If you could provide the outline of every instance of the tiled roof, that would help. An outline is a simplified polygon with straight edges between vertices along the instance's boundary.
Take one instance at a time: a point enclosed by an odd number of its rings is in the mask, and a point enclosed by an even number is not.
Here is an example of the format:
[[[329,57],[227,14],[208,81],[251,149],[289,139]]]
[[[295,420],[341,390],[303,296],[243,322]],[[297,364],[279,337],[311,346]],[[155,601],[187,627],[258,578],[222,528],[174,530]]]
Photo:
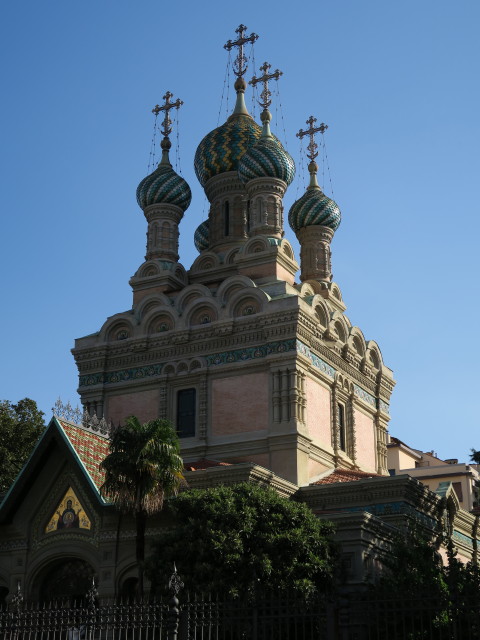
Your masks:
[[[191,471],[202,470],[213,467],[224,466],[231,466],[230,463],[223,462],[210,460],[206,459],[202,459],[197,461],[184,463],[184,467],[186,471]]]
[[[94,485],[99,489],[104,480],[104,473],[99,467],[100,463],[105,459],[109,452],[109,440],[95,433],[90,430],[66,421],[62,419],[57,420],[73,448],[91,478]]]
[[[314,485],[321,485],[356,481],[367,478],[383,477],[376,473],[372,473],[355,470],[341,469],[340,468],[334,470],[331,474],[312,483]]]
[[[98,490],[104,481],[105,475],[104,471],[100,469],[99,465],[109,453],[109,439],[95,433],[88,429],[62,419],[57,419],[60,425],[78,457],[84,466]],[[202,470],[213,467],[224,466],[232,466],[228,463],[206,459],[201,459],[193,462],[189,462],[184,464],[185,471],[191,471]]]

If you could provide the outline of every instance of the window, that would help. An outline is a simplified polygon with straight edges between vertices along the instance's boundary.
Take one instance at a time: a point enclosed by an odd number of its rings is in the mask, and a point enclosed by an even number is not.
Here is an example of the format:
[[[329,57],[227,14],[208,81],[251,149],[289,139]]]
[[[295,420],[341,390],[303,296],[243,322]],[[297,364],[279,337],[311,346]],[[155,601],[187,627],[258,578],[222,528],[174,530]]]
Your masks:
[[[225,236],[229,236],[230,227],[229,220],[229,203],[227,200],[224,204],[224,234]]]
[[[251,228],[250,215],[250,200],[248,200],[247,203],[247,209],[246,213],[247,217],[247,232],[249,232]]]
[[[342,451],[346,451],[346,435],[345,412],[345,408],[343,404],[337,403],[337,419],[339,438],[339,447]]]
[[[195,388],[179,390],[177,396],[177,433],[180,438],[191,437],[195,436],[196,392]]]

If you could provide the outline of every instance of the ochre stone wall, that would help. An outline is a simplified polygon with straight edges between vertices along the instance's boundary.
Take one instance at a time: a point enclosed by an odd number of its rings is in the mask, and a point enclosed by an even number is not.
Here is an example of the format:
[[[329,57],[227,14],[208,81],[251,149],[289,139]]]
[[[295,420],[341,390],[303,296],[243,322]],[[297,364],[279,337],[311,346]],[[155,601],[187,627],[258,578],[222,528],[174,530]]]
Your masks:
[[[307,378],[306,383],[307,403],[306,412],[307,426],[310,437],[317,443],[331,450],[331,406],[330,391],[311,378]]]
[[[218,436],[266,429],[268,425],[268,373],[260,372],[213,380],[212,385],[212,399],[211,403],[212,417],[212,434]]]
[[[354,410],[355,419],[356,443],[357,461],[361,469],[369,471],[376,471],[376,456],[375,454],[376,448],[373,419],[357,409]]]
[[[157,418],[159,414],[159,392],[156,388],[152,390],[139,391],[120,395],[110,396],[107,401],[107,415],[109,420],[112,420],[115,425],[119,422],[122,424],[127,417],[134,415],[142,422]]]

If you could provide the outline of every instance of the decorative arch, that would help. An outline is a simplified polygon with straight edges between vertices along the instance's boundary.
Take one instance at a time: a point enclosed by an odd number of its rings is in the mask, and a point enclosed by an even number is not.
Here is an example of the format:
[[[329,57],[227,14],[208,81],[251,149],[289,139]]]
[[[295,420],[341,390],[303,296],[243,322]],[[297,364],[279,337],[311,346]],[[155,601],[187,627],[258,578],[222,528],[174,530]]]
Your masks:
[[[134,333],[134,329],[132,321],[124,317],[118,319],[118,317],[107,322],[102,329],[101,332],[104,336],[105,340],[110,341],[121,341],[133,337]]]
[[[255,236],[248,240],[242,248],[241,251],[242,254],[247,255],[269,251],[271,248],[268,237],[260,235],[259,236]]]
[[[164,332],[173,330],[175,327],[175,320],[173,316],[170,312],[162,311],[154,314],[148,321],[146,330],[147,334],[152,335],[164,333]]]
[[[218,267],[221,265],[220,261],[219,256],[215,253],[211,251],[204,251],[196,258],[191,267],[191,272],[195,273]]]
[[[186,320],[187,326],[198,326],[211,324],[218,319],[218,314],[217,310],[213,304],[204,300],[199,303],[194,305],[189,311]]]
[[[240,291],[244,291],[247,289],[255,289],[257,288],[254,282],[246,276],[231,276],[221,283],[216,294],[216,298],[221,306],[225,306],[231,297]]]
[[[176,300],[175,306],[180,314],[184,313],[187,307],[194,303],[197,299],[212,298],[212,294],[209,288],[204,285],[198,284],[192,284],[187,287],[181,292]]]
[[[244,289],[232,295],[227,306],[226,312],[229,317],[233,316],[237,318],[254,315],[264,310],[264,306],[268,301],[266,294],[262,291],[258,289],[254,289],[246,290]]]
[[[136,312],[138,317],[143,321],[150,312],[155,309],[159,309],[161,307],[171,307],[171,301],[165,294],[161,293],[156,293],[156,294],[147,296],[143,299],[142,299],[137,308]]]
[[[239,247],[235,247],[231,249],[225,254],[224,263],[230,265],[234,264],[236,257],[237,256],[239,252]]]
[[[378,345],[375,341],[371,340],[366,344],[366,350],[365,357],[367,364],[375,369],[381,369],[383,362],[382,354]]]
[[[347,343],[350,349],[356,354],[360,357],[364,357],[366,350],[366,342],[362,332],[358,327],[352,327],[350,330],[350,334],[348,338]]]

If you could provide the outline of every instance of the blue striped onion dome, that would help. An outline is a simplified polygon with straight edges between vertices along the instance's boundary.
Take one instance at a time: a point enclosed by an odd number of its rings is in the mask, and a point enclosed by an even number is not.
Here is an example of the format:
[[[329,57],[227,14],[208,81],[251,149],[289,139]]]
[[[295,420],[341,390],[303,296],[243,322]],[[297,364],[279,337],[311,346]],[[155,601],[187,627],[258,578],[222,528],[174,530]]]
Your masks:
[[[284,181],[288,185],[290,185],[295,175],[295,163],[291,157],[277,140],[272,137],[262,137],[259,141],[246,152],[240,161],[238,169],[239,177],[244,184],[253,179],[263,177],[270,177],[277,178]]]
[[[203,187],[211,177],[225,172],[237,170],[239,161],[248,149],[256,143],[261,136],[262,130],[249,114],[232,114],[225,123],[206,135],[200,143],[195,154],[194,165],[196,176]]]
[[[289,223],[295,233],[303,227],[319,225],[328,227],[335,231],[339,227],[341,220],[341,213],[337,204],[331,199],[326,196],[319,187],[310,187],[301,198],[294,203],[290,209],[288,217]]]
[[[199,225],[194,234],[194,243],[196,248],[200,253],[205,250],[209,248],[209,222],[210,221],[206,220]]]
[[[187,182],[173,170],[170,164],[161,163],[153,172],[141,181],[137,188],[136,195],[139,206],[143,209],[152,204],[173,204],[185,211],[190,204],[192,196],[190,188]]]

